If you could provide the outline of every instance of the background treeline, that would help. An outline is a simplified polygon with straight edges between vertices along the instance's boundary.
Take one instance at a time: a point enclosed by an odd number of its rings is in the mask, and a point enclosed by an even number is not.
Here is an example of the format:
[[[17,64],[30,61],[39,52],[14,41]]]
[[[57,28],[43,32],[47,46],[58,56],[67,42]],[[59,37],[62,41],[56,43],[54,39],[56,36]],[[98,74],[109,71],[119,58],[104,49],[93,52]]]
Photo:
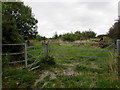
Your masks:
[[[61,35],[57,35],[57,34],[56,32],[52,39],[61,39],[65,41],[69,41],[82,40],[86,40],[91,38],[95,38],[96,37],[96,33],[94,31],[88,30],[90,31],[85,31],[83,32],[77,31],[74,33],[70,32],[72,33],[68,33]],[[112,41],[116,43],[116,40],[119,39],[120,39],[120,15],[118,19],[115,23],[114,23],[112,27],[110,27],[110,30],[109,28],[108,33],[100,35],[97,36],[97,38],[107,37],[111,39]]]
[[[85,31],[83,32],[77,31],[74,33],[70,32],[72,33],[68,33],[61,35],[57,35],[57,33],[55,33],[55,36],[54,34],[53,39],[62,39],[64,41],[72,41],[70,42],[77,40],[86,40],[91,38],[95,38],[96,34],[94,31],[88,30],[90,31]]]
[[[23,2],[2,2],[2,42],[3,44],[14,43],[24,43],[26,39],[27,40],[40,40],[38,41],[49,39],[44,36],[42,36],[38,35],[37,26],[38,21],[37,20],[32,13],[31,7],[25,6]],[[66,41],[67,41],[84,40],[97,37],[96,36],[96,33],[94,31],[88,30],[90,31],[85,31],[83,32],[77,31],[74,33],[67,33],[60,35],[59,36],[56,32],[55,35],[50,39],[60,39]],[[99,35],[98,39],[99,38],[106,36],[107,36],[114,40],[112,41],[117,41],[115,40],[120,39],[120,17],[117,22],[115,22],[113,26],[109,29],[107,34],[105,35]],[[17,46],[18,47],[4,47],[3,45],[3,52],[9,52],[20,51],[21,48]]]

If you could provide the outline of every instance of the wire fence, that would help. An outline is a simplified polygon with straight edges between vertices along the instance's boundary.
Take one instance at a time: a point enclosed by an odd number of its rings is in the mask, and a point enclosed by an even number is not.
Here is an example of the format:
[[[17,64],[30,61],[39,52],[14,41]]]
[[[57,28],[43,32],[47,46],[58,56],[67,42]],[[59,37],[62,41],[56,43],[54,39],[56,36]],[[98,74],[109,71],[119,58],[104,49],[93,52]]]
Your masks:
[[[40,60],[39,57],[46,56],[52,56],[54,57],[56,61],[60,61],[73,62],[92,63],[94,63],[92,62],[99,64],[107,64],[104,61],[111,59],[116,59],[116,56],[118,60],[120,57],[119,52],[120,54],[120,40],[117,40],[117,46],[116,46],[113,44],[108,45],[106,48],[102,48],[97,47],[98,43],[99,42],[82,42],[76,43],[70,42],[54,43],[56,42],[42,43],[40,42],[36,44],[31,45],[33,46],[28,46],[27,43],[17,44],[0,44],[0,45],[5,46],[23,46],[23,48],[22,52],[7,53],[3,53],[2,56],[13,55],[23,55],[24,57],[24,59],[18,61],[8,62],[8,64],[25,63],[25,67],[29,67],[27,66],[34,64],[34,61],[37,60],[39,61]],[[110,55],[112,54],[113,56]],[[96,61],[98,62],[93,62]]]

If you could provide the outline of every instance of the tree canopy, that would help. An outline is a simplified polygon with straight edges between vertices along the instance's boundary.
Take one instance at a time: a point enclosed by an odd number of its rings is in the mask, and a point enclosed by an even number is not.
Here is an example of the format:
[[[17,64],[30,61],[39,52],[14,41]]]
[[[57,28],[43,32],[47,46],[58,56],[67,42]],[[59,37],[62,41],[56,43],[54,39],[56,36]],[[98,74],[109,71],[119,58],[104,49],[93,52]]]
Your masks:
[[[2,38],[3,36],[2,42],[5,43],[16,43],[23,42],[25,38],[29,38],[27,39],[34,38],[37,34],[37,25],[36,25],[38,21],[36,20],[32,14],[32,11],[30,7],[26,6],[25,6],[23,2],[3,2],[2,5],[2,32],[3,30],[2,35],[3,35]]]
[[[58,37],[58,35],[56,31],[53,37],[55,39],[59,38]]]
[[[37,35],[36,38],[36,40],[40,41],[48,39],[44,36]]]
[[[111,38],[115,41],[118,39],[120,39],[120,17],[117,22],[115,22],[113,26],[109,29],[108,36]]]
[[[25,6],[23,2],[2,2],[2,43],[4,44],[13,43],[11,44],[16,43],[24,43],[25,41],[25,39],[30,39],[35,38],[38,32],[37,31],[37,22],[38,22],[32,14],[32,11],[30,7],[26,6]],[[8,51],[6,52],[20,51],[21,48],[19,47],[9,47],[11,46],[7,47],[3,46],[3,52],[6,51],[4,52]]]
[[[65,41],[70,41],[71,42],[77,40],[84,40],[88,39],[93,38],[96,36],[96,33],[90,30],[89,31],[85,31],[83,32],[77,31],[74,33],[70,32],[72,33],[68,33],[61,35],[58,36],[56,33],[53,37],[55,39],[56,39],[60,38]],[[55,38],[56,37],[58,38]]]

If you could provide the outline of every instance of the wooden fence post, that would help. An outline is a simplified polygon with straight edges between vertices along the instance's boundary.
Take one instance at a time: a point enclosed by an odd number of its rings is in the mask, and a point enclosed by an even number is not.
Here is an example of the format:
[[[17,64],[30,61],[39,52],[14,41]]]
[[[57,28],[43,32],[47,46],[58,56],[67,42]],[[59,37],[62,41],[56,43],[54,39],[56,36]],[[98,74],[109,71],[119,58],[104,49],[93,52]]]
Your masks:
[[[118,39],[117,42],[117,63],[118,75],[118,79],[120,79],[120,39]]]
[[[25,65],[27,69],[27,43],[25,42],[24,55],[25,53]]]

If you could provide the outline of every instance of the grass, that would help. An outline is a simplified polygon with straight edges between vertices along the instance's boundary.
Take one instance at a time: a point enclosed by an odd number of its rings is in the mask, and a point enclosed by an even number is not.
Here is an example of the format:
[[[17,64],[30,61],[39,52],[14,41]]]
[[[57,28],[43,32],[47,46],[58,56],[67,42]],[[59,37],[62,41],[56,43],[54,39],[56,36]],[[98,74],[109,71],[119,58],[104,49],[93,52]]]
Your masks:
[[[30,71],[26,70],[21,70],[11,69],[9,70],[3,71],[3,87],[6,88],[31,88],[31,87],[35,81],[36,77],[38,77],[38,74],[36,73],[34,73]]]
[[[50,46],[49,48],[54,50],[50,50],[50,54],[54,56],[57,60],[67,60],[82,61],[92,61],[98,63],[102,63],[100,62],[105,63],[106,63],[106,59],[107,58],[109,58],[110,53],[107,51],[100,51],[105,49],[95,48],[93,48],[88,45],[89,46],[85,45],[81,45],[80,47],[72,46],[72,44],[69,44],[65,45],[65,44],[58,46],[60,45],[53,45],[55,44],[51,45]],[[93,58],[96,57],[101,57],[105,58],[105,59],[100,59],[102,58],[98,59],[100,58]],[[85,56],[94,56],[90,58],[89,58]],[[57,62],[60,63],[60,62],[61,61]],[[54,48],[56,49],[53,49]],[[93,51],[94,50],[96,51]]]
[[[40,87],[49,88],[120,88],[120,83],[118,80],[117,73],[116,69],[115,54],[114,52],[105,51],[103,50],[108,50],[110,49],[93,48],[94,44],[92,44],[86,45],[88,44],[80,45],[75,45],[71,43],[64,44],[60,44],[56,43],[58,44],[49,44],[49,50],[50,48],[49,55],[54,58],[56,65],[51,66],[40,64],[41,65],[39,69],[33,71],[25,70],[27,69],[20,70],[12,69],[8,70],[7,67],[3,73],[3,87],[16,88],[42,88]],[[43,45],[38,42],[33,44],[34,45],[36,49],[42,49],[37,51],[32,52],[28,52],[28,62],[29,64],[32,63],[36,60],[41,60],[41,58],[34,58],[32,60],[32,56],[44,55],[44,45]],[[50,74],[45,77],[40,83],[39,81],[35,87],[34,84],[35,82],[46,70],[48,70],[56,75],[56,76],[58,78],[54,79],[49,78],[51,77]],[[72,71],[75,73],[71,75],[63,74],[65,70],[66,73],[70,73]],[[94,58],[97,57],[105,57],[104,59],[100,58]],[[96,56],[94,57],[83,57],[85,56]],[[32,50],[34,49],[28,49],[28,51]],[[81,73],[82,74],[77,74],[77,73]],[[72,65],[74,66],[69,66]]]
[[[91,64],[90,66],[86,65],[80,65],[76,66],[76,68],[77,72],[78,71],[91,72],[96,73],[94,72],[100,73],[104,73],[105,71],[103,69],[94,67],[91,67]]]
[[[36,87],[38,88],[44,86],[47,81],[47,85],[43,87],[46,88],[116,88],[120,87],[118,86],[120,83],[118,80],[114,80],[114,81],[107,78],[108,77],[112,76],[109,74],[100,74],[90,73],[86,73],[82,75],[72,76],[67,76],[59,75],[57,79],[52,80],[51,81],[50,76],[47,76],[42,82],[38,83]]]

